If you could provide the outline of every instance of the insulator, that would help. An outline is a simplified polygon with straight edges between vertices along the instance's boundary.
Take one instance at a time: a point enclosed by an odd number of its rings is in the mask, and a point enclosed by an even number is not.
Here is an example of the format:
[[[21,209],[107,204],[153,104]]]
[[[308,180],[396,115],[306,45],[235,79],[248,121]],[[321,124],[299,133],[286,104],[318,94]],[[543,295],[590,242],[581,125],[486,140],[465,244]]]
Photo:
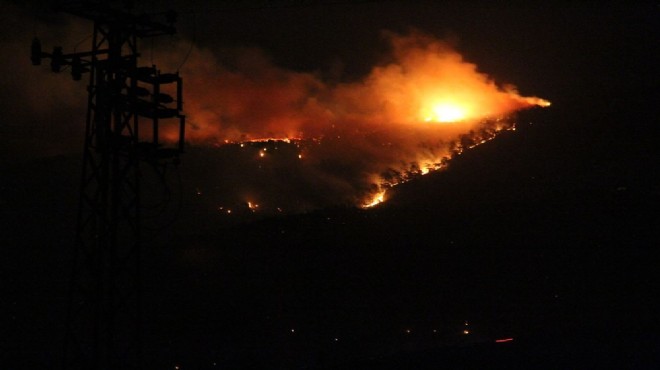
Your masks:
[[[136,73],[136,77],[138,80],[147,82],[151,80],[155,74],[157,70],[153,67],[138,67]]]
[[[176,82],[179,78],[179,74],[168,73],[166,74],[159,74],[156,79],[155,82],[162,84],[166,84]]]
[[[51,68],[53,72],[60,72],[63,60],[63,56],[62,47],[54,47],[51,59]]]
[[[31,49],[31,59],[32,65],[36,66],[41,65],[42,54],[41,43],[39,39],[38,38],[34,38],[32,42]]]
[[[137,87],[133,90],[136,96],[141,97],[149,96],[151,94],[149,90],[143,87]]]
[[[174,102],[174,98],[168,94],[160,93],[154,96],[155,100],[155,101],[159,103],[168,104]]]
[[[176,109],[166,108],[160,107],[155,103],[142,100],[137,100],[134,105],[136,113],[141,116],[149,118],[167,119],[171,118],[178,117],[181,112]]]

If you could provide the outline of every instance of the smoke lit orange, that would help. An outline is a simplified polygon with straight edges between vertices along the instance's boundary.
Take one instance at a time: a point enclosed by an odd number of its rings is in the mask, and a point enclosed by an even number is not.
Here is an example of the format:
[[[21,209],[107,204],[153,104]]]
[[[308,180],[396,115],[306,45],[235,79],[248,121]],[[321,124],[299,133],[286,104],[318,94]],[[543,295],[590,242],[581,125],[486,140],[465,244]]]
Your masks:
[[[332,189],[331,193],[339,194],[335,202],[372,205],[382,202],[387,188],[418,175],[444,167],[451,156],[493,138],[499,131],[514,128],[513,122],[505,117],[516,111],[537,106],[545,107],[551,104],[542,98],[520,96],[512,86],[501,87],[446,43],[419,31],[404,35],[386,33],[386,38],[393,48],[388,63],[377,65],[362,80],[351,82],[324,81],[312,73],[288,71],[272,65],[260,51],[252,50],[239,54],[237,65],[245,67],[245,71],[228,69],[215,62],[211,54],[200,50],[193,52],[183,71],[187,83],[186,110],[190,124],[188,138],[194,142],[242,142],[267,138],[315,140],[315,144],[306,148],[304,156],[298,151],[295,159],[301,176],[313,176]],[[327,186],[317,186],[320,191],[328,191]],[[268,201],[261,197],[262,208]]]

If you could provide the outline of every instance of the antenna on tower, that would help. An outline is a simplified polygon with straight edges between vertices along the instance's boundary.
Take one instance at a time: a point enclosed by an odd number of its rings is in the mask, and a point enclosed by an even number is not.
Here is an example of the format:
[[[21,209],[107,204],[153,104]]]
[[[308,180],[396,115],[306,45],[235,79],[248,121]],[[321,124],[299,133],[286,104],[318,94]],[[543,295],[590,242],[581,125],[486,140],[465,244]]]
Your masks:
[[[37,67],[49,58],[51,71],[58,73],[68,67],[74,81],[89,75],[82,172],[74,258],[69,297],[64,355],[64,369],[142,369],[141,315],[141,257],[140,164],[145,162],[156,166],[178,161],[184,149],[185,133],[185,116],[183,112],[183,82],[179,73],[163,73],[155,66],[139,66],[138,39],[175,34],[176,13],[172,11],[150,14],[132,14],[133,1],[124,0],[121,7],[114,6],[118,1],[60,1],[56,9],[94,23],[90,51],[66,53],[58,45],[49,53],[43,51],[40,39],[34,38],[31,47],[31,63]]]

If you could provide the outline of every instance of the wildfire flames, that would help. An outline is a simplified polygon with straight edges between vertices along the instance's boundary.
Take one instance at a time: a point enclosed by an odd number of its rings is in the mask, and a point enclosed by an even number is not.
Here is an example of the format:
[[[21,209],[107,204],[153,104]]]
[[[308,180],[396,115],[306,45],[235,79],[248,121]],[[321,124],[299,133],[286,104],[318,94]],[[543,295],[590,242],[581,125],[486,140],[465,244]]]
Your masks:
[[[324,81],[315,74],[283,70],[275,66],[258,50],[243,50],[232,64],[239,67],[232,68],[221,65],[209,51],[195,50],[182,72],[186,79],[186,109],[190,124],[187,136],[192,143],[252,147],[268,142],[294,148],[281,179],[271,172],[281,191],[288,191],[282,183],[300,181],[296,188],[305,190],[291,196],[307,197],[302,203],[309,207],[348,203],[368,207],[384,202],[387,189],[412,178],[444,167],[450,158],[464,150],[494,138],[499,131],[515,129],[514,123],[507,117],[515,111],[536,106],[546,107],[551,104],[541,98],[520,96],[511,85],[501,87],[446,43],[420,32],[404,35],[386,33],[392,52],[388,62],[375,66],[362,80],[350,82]],[[252,194],[258,193],[260,208],[253,206],[254,200],[244,200],[251,211],[282,206],[269,199],[269,184],[250,185]],[[275,148],[261,146],[253,160],[263,170]],[[232,174],[235,187],[241,188],[241,181],[249,182],[249,174],[243,177]],[[225,173],[242,169],[224,168],[225,174],[218,173],[218,181],[228,177]],[[330,198],[317,194],[313,192],[330,194]]]

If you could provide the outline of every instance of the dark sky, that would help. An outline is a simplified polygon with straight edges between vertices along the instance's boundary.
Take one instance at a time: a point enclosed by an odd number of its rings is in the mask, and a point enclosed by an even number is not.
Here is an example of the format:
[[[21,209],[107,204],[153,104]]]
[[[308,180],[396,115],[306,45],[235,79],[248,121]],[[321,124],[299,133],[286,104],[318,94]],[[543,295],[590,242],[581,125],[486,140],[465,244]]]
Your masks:
[[[362,72],[376,63],[385,46],[379,36],[382,30],[401,32],[416,28],[453,42],[464,55],[497,80],[513,82],[527,93],[535,93],[555,100],[582,87],[576,84],[600,83],[603,88],[614,88],[614,84],[623,81],[631,87],[650,77],[653,57],[650,50],[656,39],[652,20],[658,10],[654,3],[627,5],[616,2],[577,2],[569,4],[551,2],[498,4],[485,1],[451,2],[420,1],[406,2],[392,1],[338,2],[289,2],[310,5],[277,8],[251,9],[222,11],[222,3],[211,6],[195,1],[173,6],[182,9],[181,33],[187,37],[195,33],[201,45],[213,48],[231,45],[263,47],[280,64],[292,69],[324,70],[337,60],[346,66],[349,76]]]
[[[660,7],[655,2],[579,1],[511,2],[504,4],[488,1],[168,1],[141,2],[179,11],[178,34],[155,41],[154,60],[160,64],[169,45],[177,51],[170,64],[184,63],[188,46],[207,51],[230,67],[236,62],[234,49],[257,48],[283,70],[313,73],[332,83],[358,80],[389,56],[383,30],[405,33],[412,27],[451,43],[469,61],[498,82],[515,84],[523,95],[541,96],[553,102],[551,108],[520,113],[521,121],[536,123],[463,156],[451,170],[407,184],[392,200],[392,207],[368,213],[352,209],[333,209],[223,229],[215,228],[216,219],[205,214],[208,205],[193,194],[198,182],[187,182],[186,217],[161,240],[162,250],[150,251],[148,267],[163,270],[147,279],[153,305],[152,338],[169,367],[178,358],[218,359],[235,349],[249,357],[254,343],[279,343],[281,351],[305,347],[307,338],[291,344],[280,336],[293,325],[317,326],[330,334],[364,322],[385,333],[389,328],[381,319],[400,329],[405,324],[462,320],[463,311],[471,313],[494,331],[508,323],[524,333],[527,318],[530,326],[574,328],[584,319],[595,326],[600,321],[633,331],[646,324],[658,333],[651,304],[656,270],[657,225],[652,205],[658,196],[657,177],[658,45]],[[0,123],[0,236],[6,252],[0,262],[0,294],[3,298],[0,325],[0,360],[24,361],[21,369],[50,362],[59,352],[70,242],[73,234],[80,153],[86,100],[84,85],[72,82],[68,74],[53,75],[46,66],[32,67],[29,61],[29,45],[34,35],[42,38],[46,50],[59,42],[69,51],[92,31],[89,24],[48,12],[43,1],[0,1],[0,81],[0,107],[6,116]],[[186,170],[193,177],[228,159],[205,157],[205,149],[196,148]],[[143,58],[152,58],[149,43],[143,45]],[[555,294],[568,298],[557,305]]]

